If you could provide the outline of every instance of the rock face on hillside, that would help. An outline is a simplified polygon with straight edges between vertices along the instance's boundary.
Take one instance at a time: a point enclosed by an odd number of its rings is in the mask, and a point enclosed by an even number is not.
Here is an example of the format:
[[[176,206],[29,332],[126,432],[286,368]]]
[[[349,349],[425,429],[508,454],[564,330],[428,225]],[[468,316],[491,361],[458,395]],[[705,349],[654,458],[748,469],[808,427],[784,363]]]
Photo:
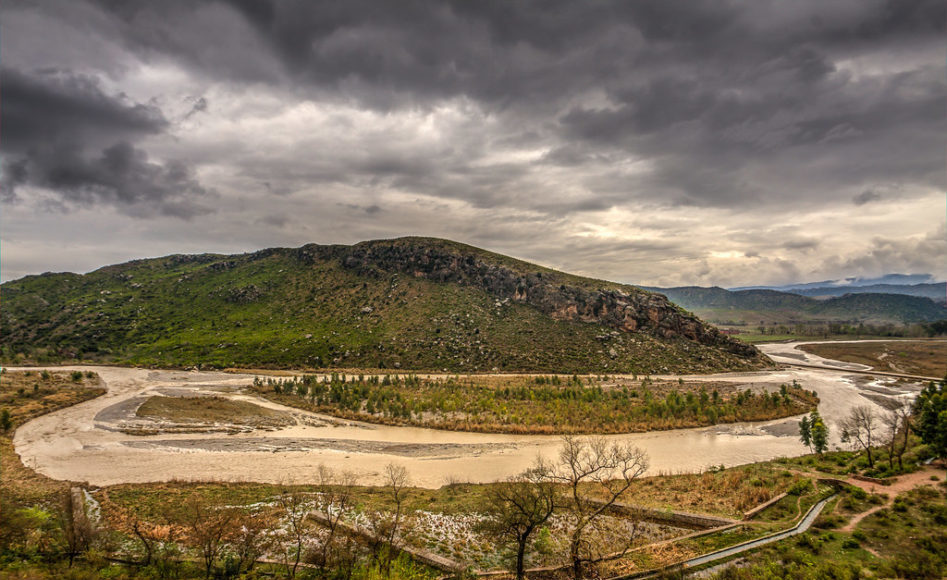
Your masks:
[[[609,288],[587,286],[597,281],[582,279],[511,260],[509,266],[486,261],[475,249],[456,244],[410,244],[402,239],[363,243],[350,247],[341,260],[343,265],[364,274],[378,271],[403,273],[444,283],[455,283],[481,288],[501,300],[509,300],[530,305],[556,319],[596,323],[624,332],[646,332],[662,339],[684,338],[709,346],[721,348],[742,357],[757,358],[760,352],[751,346],[729,338],[691,314],[674,305],[664,296],[628,286]]]
[[[294,249],[274,248],[243,255],[168,256],[108,266],[87,274],[49,274],[3,283],[4,308],[0,312],[0,359],[23,363],[95,361],[155,366],[405,369],[474,372],[495,370],[570,373],[693,373],[756,369],[773,364],[754,348],[730,339],[661,296],[635,287],[570,275],[451,241],[423,238],[404,238],[340,246],[309,245]]]

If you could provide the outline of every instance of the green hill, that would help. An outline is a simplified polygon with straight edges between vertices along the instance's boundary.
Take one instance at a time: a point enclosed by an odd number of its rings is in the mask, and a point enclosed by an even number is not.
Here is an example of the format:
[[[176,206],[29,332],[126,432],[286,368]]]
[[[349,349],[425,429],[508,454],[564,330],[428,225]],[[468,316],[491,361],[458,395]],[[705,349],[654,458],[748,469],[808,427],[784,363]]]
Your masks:
[[[339,246],[308,245],[295,249],[269,249],[245,255],[175,255],[105,267],[85,275],[64,273],[30,276],[1,285],[0,350],[5,361],[68,361],[78,359],[155,366],[446,369],[453,371],[530,370],[553,372],[619,372],[706,371],[754,368],[769,364],[755,349],[728,338],[659,295],[629,286],[573,276],[454,242],[422,238],[405,238]]]

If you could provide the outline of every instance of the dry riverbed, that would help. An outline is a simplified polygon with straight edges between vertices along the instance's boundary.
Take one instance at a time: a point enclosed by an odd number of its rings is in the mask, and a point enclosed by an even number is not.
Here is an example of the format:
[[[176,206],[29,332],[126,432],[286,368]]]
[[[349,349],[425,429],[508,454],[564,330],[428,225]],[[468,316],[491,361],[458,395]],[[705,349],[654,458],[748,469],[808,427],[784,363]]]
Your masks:
[[[223,373],[148,370],[111,367],[76,367],[98,373],[108,391],[105,395],[33,420],[18,429],[13,443],[25,464],[50,477],[99,485],[170,480],[284,482],[310,481],[321,465],[354,472],[366,483],[379,482],[384,465],[393,463],[407,467],[414,485],[436,489],[448,481],[490,482],[524,470],[539,455],[554,457],[560,445],[560,436],[456,432],[405,426],[376,425],[305,412],[263,399],[249,391],[254,376]],[[741,464],[806,453],[807,449],[798,440],[795,417],[768,421],[721,424],[708,427],[606,436],[642,447],[650,457],[649,474],[698,472],[710,466]],[[856,405],[877,403],[864,394],[882,397],[899,396],[873,390],[840,372],[815,369],[784,369],[760,372],[687,377],[682,380],[745,385],[758,390],[778,390],[779,385],[797,381],[803,388],[815,390],[821,399],[820,411],[835,434],[837,421]],[[162,416],[138,417],[137,410],[153,397],[216,397],[242,407],[243,402],[277,413],[270,417],[292,418],[291,425],[239,425],[235,430],[225,426],[220,431],[179,432],[161,427]],[[134,428],[159,428],[152,434],[128,434]],[[917,386],[898,385],[909,396]],[[200,428],[218,423],[205,416]],[[782,346],[783,352],[799,353],[790,346]]]

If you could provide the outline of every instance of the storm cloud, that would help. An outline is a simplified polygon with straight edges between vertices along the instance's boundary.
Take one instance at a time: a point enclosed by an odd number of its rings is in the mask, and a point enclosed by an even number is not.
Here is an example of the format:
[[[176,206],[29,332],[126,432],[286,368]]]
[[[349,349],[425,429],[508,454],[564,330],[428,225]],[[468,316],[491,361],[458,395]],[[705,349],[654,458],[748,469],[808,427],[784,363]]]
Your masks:
[[[316,2],[262,0],[89,2],[4,3],[2,140],[4,213],[48,225],[50,207],[107,208],[145,220],[179,245],[134,238],[125,246],[149,256],[162,251],[239,251],[262,245],[352,242],[367,238],[417,234],[449,237],[580,273],[635,283],[740,285],[867,275],[902,269],[903,246],[931,254],[910,263],[931,265],[937,278],[947,274],[932,254],[947,252],[938,241],[943,203],[947,91],[942,50],[947,7],[937,0],[882,0],[706,2]],[[200,233],[180,229],[180,217],[203,222]],[[71,270],[102,265],[91,255]],[[87,247],[106,247],[112,240],[86,239]]]
[[[157,213],[187,218],[210,211],[198,201],[208,196],[208,191],[195,180],[189,167],[182,162],[173,160],[160,164],[150,160],[146,153],[129,142],[165,131],[169,124],[158,107],[133,102],[121,96],[107,96],[93,77],[55,70],[40,71],[31,76],[15,69],[3,69],[0,75],[2,90],[1,117],[4,171],[0,186],[4,190],[4,202],[11,203],[18,201],[18,188],[29,186],[43,188],[64,204],[110,204],[130,215],[145,217]]]

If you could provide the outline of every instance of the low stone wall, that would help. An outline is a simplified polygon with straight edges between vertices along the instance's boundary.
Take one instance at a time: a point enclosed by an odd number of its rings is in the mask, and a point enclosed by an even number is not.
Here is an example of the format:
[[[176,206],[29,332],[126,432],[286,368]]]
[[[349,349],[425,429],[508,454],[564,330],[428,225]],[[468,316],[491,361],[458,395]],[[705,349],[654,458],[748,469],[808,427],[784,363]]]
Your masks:
[[[844,488],[850,485],[848,482],[837,478],[826,477],[822,477],[815,480],[819,483],[831,486],[835,488]]]
[[[617,502],[611,506],[611,511],[618,514],[637,518],[655,523],[665,524],[692,529],[709,529],[734,524],[736,520],[704,514],[698,514],[672,510],[662,510]]]
[[[788,493],[784,492],[761,504],[745,512],[743,519],[748,521],[767,508],[773,505],[788,495]]]
[[[889,478],[877,478],[860,475],[857,474],[852,476],[852,478],[857,480],[876,484],[886,486],[890,485],[894,481]]]

